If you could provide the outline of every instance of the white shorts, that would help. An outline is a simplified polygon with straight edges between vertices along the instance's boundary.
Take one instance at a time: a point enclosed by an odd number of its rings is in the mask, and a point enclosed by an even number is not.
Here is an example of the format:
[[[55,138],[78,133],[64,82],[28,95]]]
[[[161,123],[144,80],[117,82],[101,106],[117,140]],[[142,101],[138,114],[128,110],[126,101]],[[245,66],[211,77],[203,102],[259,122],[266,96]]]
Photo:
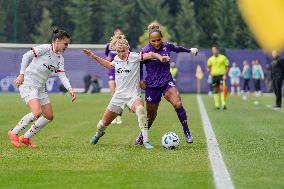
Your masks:
[[[126,106],[131,109],[132,106],[134,102],[138,99],[143,99],[139,96],[136,96],[128,98],[121,98],[113,96],[107,108],[109,110],[112,112],[114,112],[118,114],[120,114],[125,107]]]
[[[19,88],[19,90],[21,97],[24,101],[27,104],[30,100],[35,99],[39,99],[41,105],[44,105],[50,103],[50,101],[47,92],[46,93],[45,88],[41,88],[30,86],[25,86],[21,85]]]
[[[237,77],[238,78],[232,77],[231,80],[231,85],[239,85],[240,81],[241,80]]]

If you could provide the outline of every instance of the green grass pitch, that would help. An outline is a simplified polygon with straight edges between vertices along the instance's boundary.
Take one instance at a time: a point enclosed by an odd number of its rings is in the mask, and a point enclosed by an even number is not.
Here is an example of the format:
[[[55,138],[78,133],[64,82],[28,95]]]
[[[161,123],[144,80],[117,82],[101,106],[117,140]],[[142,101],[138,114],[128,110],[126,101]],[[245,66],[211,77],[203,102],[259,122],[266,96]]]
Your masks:
[[[151,140],[155,149],[148,151],[141,146],[134,146],[134,140],[139,131],[136,115],[127,110],[123,111],[123,125],[112,125],[106,130],[106,134],[97,145],[90,145],[89,141],[95,131],[96,124],[101,117],[110,99],[109,94],[79,95],[77,100],[73,105],[68,96],[60,94],[50,94],[55,116],[55,120],[33,138],[33,142],[39,147],[35,149],[24,148],[14,149],[10,144],[6,132],[13,127],[28,110],[17,94],[0,94],[0,134],[0,188],[38,188],[119,188],[127,189],[133,188],[137,189],[154,188],[214,188],[213,174],[208,157],[207,146],[200,117],[195,95],[182,95],[183,103],[188,112],[188,118],[194,138],[194,144],[190,145],[186,144],[183,135],[182,130],[175,112],[169,103],[163,100],[159,108],[157,118],[150,132]],[[284,188],[284,112],[271,110],[264,105],[273,103],[273,97],[259,97],[259,105],[253,105],[253,98],[246,102],[237,97],[229,98],[227,111],[217,111],[212,108],[212,98],[203,95],[203,100],[220,146],[221,151],[234,184],[236,188]],[[161,136],[168,131],[175,131],[181,139],[181,147],[177,150],[165,150],[161,145]]]

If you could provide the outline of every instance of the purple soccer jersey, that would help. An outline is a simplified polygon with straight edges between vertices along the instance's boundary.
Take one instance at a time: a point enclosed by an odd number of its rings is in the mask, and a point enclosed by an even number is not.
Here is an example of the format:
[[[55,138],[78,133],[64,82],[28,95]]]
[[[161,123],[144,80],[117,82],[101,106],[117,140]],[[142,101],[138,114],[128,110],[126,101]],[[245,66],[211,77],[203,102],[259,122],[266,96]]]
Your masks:
[[[170,66],[169,62],[160,62],[159,60],[155,59],[149,59],[151,60],[146,60],[141,63],[145,64],[146,68],[147,75],[145,80],[146,84],[145,99],[147,103],[154,103],[156,104],[160,102],[162,95],[164,96],[169,89],[170,91],[170,88],[175,87],[175,83],[170,72]],[[171,51],[172,52],[190,52],[190,50],[180,46],[174,46],[173,44],[166,42],[162,42],[160,49],[156,49],[150,44],[146,45],[142,50],[142,53],[148,53],[150,52],[157,53],[163,56],[170,56]],[[141,70],[141,75],[143,75],[142,71],[142,67]]]
[[[116,51],[110,49],[109,44],[107,44],[105,51],[105,53],[106,57],[110,56],[111,58],[112,61],[117,54]],[[109,82],[111,80],[115,80],[115,69],[109,69],[108,72],[108,78]]]
[[[155,59],[151,59],[143,61],[143,64],[145,64],[147,74],[145,80],[147,88],[148,87],[161,87],[166,86],[169,82],[173,81],[172,76],[170,72],[170,66],[169,62],[160,62],[159,60]],[[146,45],[142,50],[142,53],[148,53],[150,52],[157,53],[163,56],[170,56],[171,51],[172,52],[177,52],[175,53],[181,52],[185,52],[189,53],[191,51],[190,50],[181,46],[176,46],[170,43],[166,42],[162,42],[160,49],[156,49],[150,44]]]

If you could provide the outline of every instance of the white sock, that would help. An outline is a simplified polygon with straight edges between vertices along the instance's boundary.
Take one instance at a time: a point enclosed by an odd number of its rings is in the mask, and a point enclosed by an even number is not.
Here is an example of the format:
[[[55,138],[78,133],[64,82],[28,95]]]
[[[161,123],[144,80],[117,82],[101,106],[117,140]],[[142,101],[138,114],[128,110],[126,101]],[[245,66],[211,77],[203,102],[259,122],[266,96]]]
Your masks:
[[[31,113],[29,113],[24,116],[22,118],[19,122],[15,127],[15,128],[12,129],[12,133],[14,134],[18,134],[21,130],[25,129],[25,128],[27,125],[37,119],[36,118],[32,113]]]
[[[50,122],[51,121],[45,118],[46,117],[41,116],[41,117],[37,119],[37,120],[31,127],[24,135],[24,138],[30,138],[40,131],[44,126]]]
[[[238,85],[237,89],[239,95],[240,93],[240,87]]]
[[[96,137],[98,137],[102,136],[103,133],[107,127],[103,124],[102,120],[100,120],[97,125]]]
[[[231,94],[234,94],[234,87],[231,87]]]
[[[149,141],[148,126],[146,113],[143,106],[141,105],[139,105],[136,109],[136,114],[138,118],[139,127],[142,133],[143,139],[144,142],[148,142]]]

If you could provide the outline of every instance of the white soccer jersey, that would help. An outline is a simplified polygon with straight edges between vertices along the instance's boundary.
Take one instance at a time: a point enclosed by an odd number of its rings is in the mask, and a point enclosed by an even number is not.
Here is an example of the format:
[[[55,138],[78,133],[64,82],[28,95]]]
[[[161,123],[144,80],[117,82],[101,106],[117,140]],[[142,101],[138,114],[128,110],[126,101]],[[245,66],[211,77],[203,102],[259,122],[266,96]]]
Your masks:
[[[27,86],[44,87],[46,82],[50,76],[52,76],[53,73],[57,73],[62,83],[67,90],[71,88],[71,87],[70,83],[65,74],[64,69],[64,59],[60,53],[54,53],[52,44],[44,44],[32,48],[32,49],[23,55],[21,66],[21,70],[20,73],[25,75],[24,76],[24,81],[23,85]],[[29,65],[29,62],[32,58],[32,61]]]
[[[115,80],[116,86],[115,90],[114,97],[124,98],[128,98],[136,96],[140,96],[141,92],[139,84],[140,78],[140,66],[141,54],[133,52],[129,52],[128,56],[126,61],[121,60],[118,56],[115,56],[114,60],[110,63],[115,67]]]

